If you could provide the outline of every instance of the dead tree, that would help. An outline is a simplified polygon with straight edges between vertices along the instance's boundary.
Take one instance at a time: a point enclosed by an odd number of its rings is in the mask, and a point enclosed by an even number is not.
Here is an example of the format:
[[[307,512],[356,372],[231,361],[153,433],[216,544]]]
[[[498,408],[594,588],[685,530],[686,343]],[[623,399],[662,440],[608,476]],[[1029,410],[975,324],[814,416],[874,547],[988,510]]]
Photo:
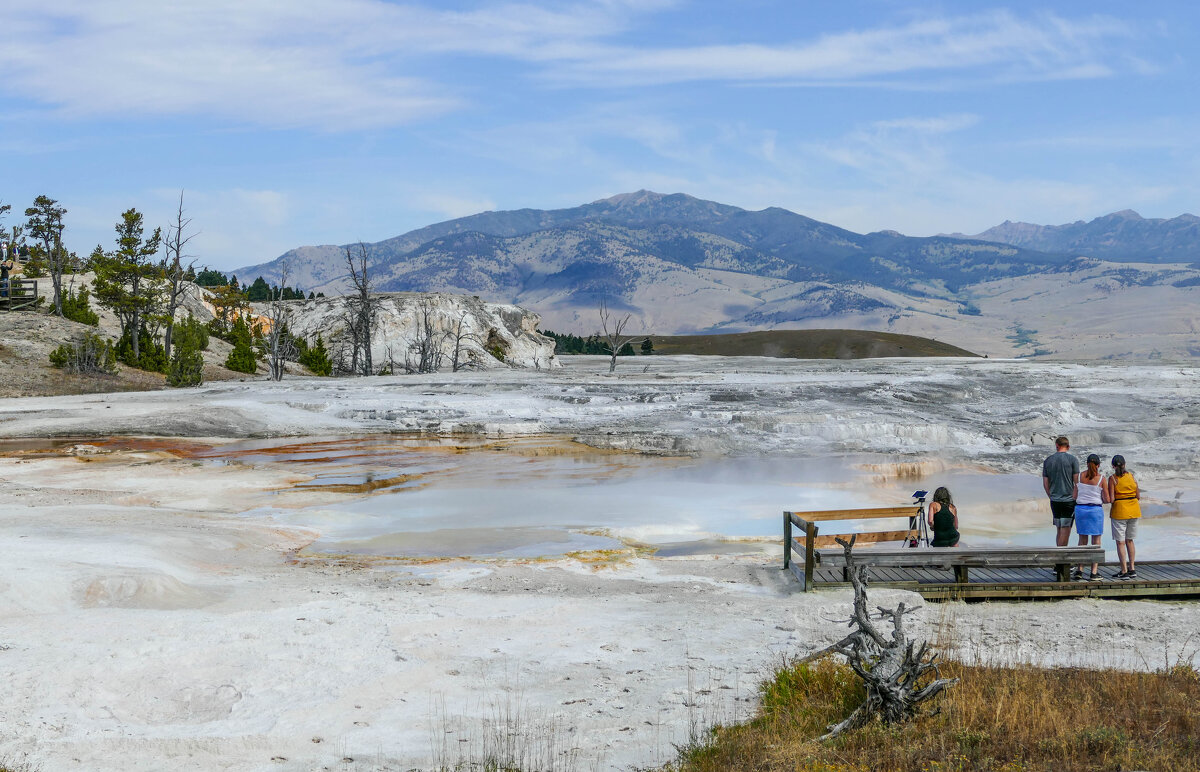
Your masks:
[[[434,321],[434,300],[428,296],[422,296],[419,301],[416,315],[417,333],[410,349],[415,356],[415,372],[420,373],[438,372],[444,359],[443,342],[446,336],[437,330]],[[410,365],[406,356],[406,369]]]
[[[830,727],[828,733],[818,739],[828,740],[877,718],[886,724],[902,722],[917,715],[922,704],[959,680],[938,678],[937,654],[929,652],[928,642],[922,641],[918,647],[915,641],[909,639],[904,627],[904,615],[910,611],[902,601],[894,610],[877,607],[880,620],[890,620],[892,628],[890,639],[877,628],[868,609],[866,566],[853,563],[852,549],[857,537],[853,536],[849,542],[838,538],[845,551],[847,568],[854,591],[853,613],[850,622],[854,632],[832,649],[846,657],[849,665],[863,681],[866,688],[866,700],[843,721]],[[930,673],[934,680],[921,684]]]
[[[286,261],[280,266],[280,284],[278,288],[272,288],[271,298],[268,304],[266,317],[270,326],[265,337],[271,380],[280,381],[284,373],[285,361],[295,359],[298,352],[295,342],[288,328],[289,309],[282,297],[289,273],[289,267]]]
[[[602,329],[601,334],[610,354],[609,373],[613,373],[616,367],[618,354],[621,348],[632,341],[637,335],[625,335],[624,331],[631,318],[631,314],[627,314],[622,318],[617,320],[611,316],[606,301],[602,301],[599,310],[601,325]]]
[[[368,271],[368,254],[364,243],[359,242],[356,255],[350,246],[345,248],[345,258],[353,292],[345,298],[345,316],[348,330],[351,335],[353,347],[351,369],[365,375],[373,375],[373,367],[371,349],[371,333],[382,299],[373,295],[371,280]]]
[[[448,335],[453,344],[452,353],[452,371],[457,372],[461,369],[475,365],[475,360],[469,356],[464,362],[465,347],[464,343],[472,341],[483,347],[483,342],[478,335],[470,330],[466,323],[468,312],[462,311]]]
[[[181,191],[176,222],[169,225],[165,241],[165,256],[162,267],[166,281],[165,306],[164,311],[165,323],[164,348],[166,359],[170,361],[172,350],[174,318],[183,300],[185,290],[184,279],[194,268],[194,260],[185,266],[181,261],[186,257],[191,257],[184,254],[185,245],[197,234],[191,233],[185,237],[184,232],[191,222],[191,218],[184,218],[183,191]]]

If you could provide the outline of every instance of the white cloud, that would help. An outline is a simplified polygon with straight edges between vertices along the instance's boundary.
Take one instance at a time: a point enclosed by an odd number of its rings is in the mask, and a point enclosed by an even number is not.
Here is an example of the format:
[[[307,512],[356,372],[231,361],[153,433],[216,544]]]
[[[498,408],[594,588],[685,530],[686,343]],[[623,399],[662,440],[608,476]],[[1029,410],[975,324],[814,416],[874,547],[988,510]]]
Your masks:
[[[528,60],[578,55],[581,42],[620,30],[624,10],[584,2],[558,11],[527,4],[492,5],[470,12],[447,12],[374,0],[202,0],[102,2],[91,0],[61,0],[50,6],[39,0],[9,0],[0,34],[0,87],[73,117],[205,114],[270,127],[302,126],[333,130],[395,125],[459,108],[463,99],[437,80],[411,74],[432,69],[414,64],[416,58],[440,54],[488,55]]]
[[[1100,78],[1116,65],[1141,70],[1152,66],[1131,52],[1116,49],[1131,36],[1128,24],[1101,17],[1071,20],[1050,14],[1022,18],[1007,12],[922,20],[896,26],[836,33],[784,45],[752,43],[669,48],[621,45],[621,38],[642,15],[673,3],[624,0],[580,0],[570,3],[483,3],[471,10],[455,11],[375,0],[127,0],[123,2],[8,0],[0,33],[0,89],[76,118],[210,115],[228,121],[272,127],[310,127],[335,131],[397,125],[458,109],[467,101],[471,69],[487,66],[480,58],[524,63],[529,69],[512,72],[514,79],[540,75],[544,82],[595,87],[643,85],[701,80],[795,84],[874,83],[911,86],[916,79],[930,76],[1002,79]]]
[[[1113,43],[1133,36],[1129,24],[1104,17],[1070,20],[1049,14],[1024,19],[1002,11],[978,15],[920,20],[905,25],[825,35],[816,40],[783,45],[746,44],[701,46],[669,49],[612,49],[602,58],[589,58],[565,65],[553,74],[556,79],[600,85],[666,84],[693,81],[725,81],[830,84],[865,82],[878,85],[916,75],[970,73],[993,80],[1079,78],[1095,78],[1109,74]]]

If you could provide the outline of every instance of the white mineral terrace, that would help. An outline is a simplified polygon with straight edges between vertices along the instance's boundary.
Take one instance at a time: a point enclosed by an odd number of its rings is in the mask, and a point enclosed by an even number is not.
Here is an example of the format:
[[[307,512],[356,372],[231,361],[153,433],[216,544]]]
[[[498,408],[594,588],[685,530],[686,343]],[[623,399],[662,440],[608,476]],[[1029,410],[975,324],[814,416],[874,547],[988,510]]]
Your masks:
[[[667,761],[694,728],[751,714],[757,682],[788,656],[804,654],[842,637],[850,592],[826,590],[804,595],[779,567],[781,510],[904,503],[916,488],[951,487],[967,544],[1048,544],[1052,535],[1037,475],[1053,434],[1069,433],[1075,452],[1123,453],[1145,491],[1140,558],[1200,558],[1199,371],[1188,365],[1096,365],[967,360],[881,360],[853,363],[678,357],[630,357],[610,376],[599,358],[567,358],[561,370],[225,383],[190,390],[11,400],[0,407],[0,661],[0,759],[27,757],[47,770],[201,770],[422,769],[480,756],[494,731],[515,732],[531,763],[556,758],[560,769],[624,769]],[[1195,657],[1200,603],[1076,601],[929,606],[916,613],[918,631],[956,643],[960,657],[1148,668]],[[909,592],[875,590],[876,603],[921,602]]]

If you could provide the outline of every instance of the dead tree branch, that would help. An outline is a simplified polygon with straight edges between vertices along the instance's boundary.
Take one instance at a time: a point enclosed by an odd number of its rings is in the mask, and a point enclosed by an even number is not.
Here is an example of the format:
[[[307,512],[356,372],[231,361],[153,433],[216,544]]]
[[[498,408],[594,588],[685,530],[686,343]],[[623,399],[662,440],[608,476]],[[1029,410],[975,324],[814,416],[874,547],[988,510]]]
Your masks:
[[[929,652],[928,643],[923,641],[918,645],[907,637],[903,616],[911,610],[901,603],[893,610],[877,607],[879,621],[889,621],[892,629],[890,637],[879,630],[868,609],[866,566],[854,563],[852,551],[856,536],[848,541],[836,539],[844,548],[848,571],[854,591],[853,613],[849,624],[854,630],[849,636],[831,649],[846,657],[848,664],[863,681],[866,688],[867,699],[843,721],[831,727],[819,740],[828,740],[877,718],[887,724],[902,722],[918,715],[921,705],[959,680],[938,678],[937,654]],[[923,685],[922,681],[931,673],[934,679]]]
[[[368,254],[364,243],[360,242],[356,253],[349,247],[345,247],[345,259],[352,290],[345,300],[345,321],[352,341],[351,369],[364,375],[374,375],[371,350],[371,334],[382,299],[372,292],[372,283],[368,270]]]

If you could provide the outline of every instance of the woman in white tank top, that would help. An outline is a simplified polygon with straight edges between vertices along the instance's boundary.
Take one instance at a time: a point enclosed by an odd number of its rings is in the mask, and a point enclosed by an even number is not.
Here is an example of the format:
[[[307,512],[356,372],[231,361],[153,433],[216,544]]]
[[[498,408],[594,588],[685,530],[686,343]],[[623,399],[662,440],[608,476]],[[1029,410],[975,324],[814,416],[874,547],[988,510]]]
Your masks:
[[[1099,546],[1103,532],[1104,518],[1102,504],[1107,502],[1107,492],[1104,479],[1099,470],[1100,457],[1094,453],[1088,456],[1086,469],[1080,474],[1077,489],[1075,516],[1075,525],[1079,538],[1079,546],[1086,546],[1090,537],[1092,546]],[[1093,564],[1088,578],[1093,581],[1101,580],[1097,564]],[[1080,564],[1075,571],[1072,577],[1077,580],[1083,580],[1083,568]]]

